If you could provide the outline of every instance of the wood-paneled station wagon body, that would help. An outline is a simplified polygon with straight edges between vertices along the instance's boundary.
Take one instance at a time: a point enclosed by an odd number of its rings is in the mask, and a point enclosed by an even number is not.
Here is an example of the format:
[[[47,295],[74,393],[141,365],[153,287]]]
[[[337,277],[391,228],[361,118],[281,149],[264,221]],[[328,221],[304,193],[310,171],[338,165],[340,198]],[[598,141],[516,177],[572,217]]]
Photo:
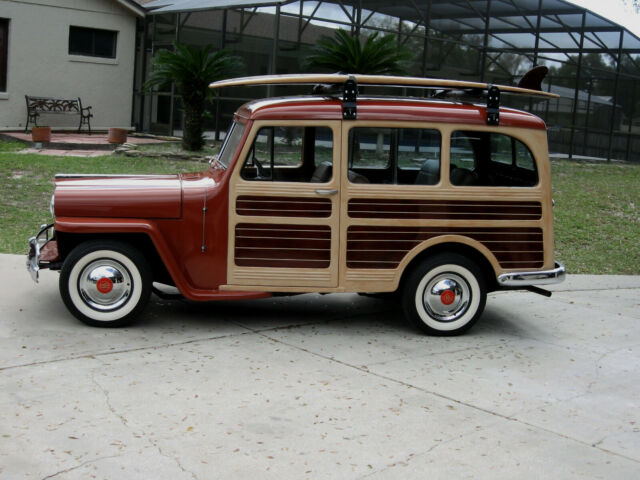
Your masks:
[[[530,113],[499,107],[500,92],[544,96],[540,91],[467,82],[413,78],[335,74],[255,77],[218,82],[211,87],[264,84],[323,84],[314,95],[263,99],[244,104],[237,112],[220,152],[206,171],[191,174],[151,176],[58,175],[51,209],[56,221],[31,239],[27,264],[35,279],[42,268],[60,270],[60,290],[66,306],[79,319],[94,326],[120,326],[141,312],[152,291],[162,294],[156,283],[174,285],[185,299],[200,301],[265,298],[271,295],[316,292],[396,293],[408,320],[428,333],[445,335],[465,332],[483,312],[487,291],[520,288],[546,293],[536,285],[560,282],[566,269],[554,261],[552,204],[546,130],[543,121]],[[357,93],[362,84],[424,88],[429,98],[365,97]],[[472,100],[446,98],[454,91],[473,96]]]

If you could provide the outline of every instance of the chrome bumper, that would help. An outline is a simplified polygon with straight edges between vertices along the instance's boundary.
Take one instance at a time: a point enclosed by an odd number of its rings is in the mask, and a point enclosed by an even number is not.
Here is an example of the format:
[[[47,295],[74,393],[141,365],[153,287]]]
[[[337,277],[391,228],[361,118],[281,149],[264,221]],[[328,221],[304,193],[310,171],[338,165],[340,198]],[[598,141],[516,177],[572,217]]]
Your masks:
[[[556,266],[553,270],[525,272],[512,272],[499,275],[497,279],[499,285],[506,287],[524,287],[534,285],[546,285],[558,283],[564,281],[566,274],[566,269],[564,265],[556,261]]]
[[[42,247],[48,242],[51,237],[49,233],[53,231],[53,224],[48,225],[42,225],[40,230],[36,236],[30,238],[28,242],[29,247],[26,264],[28,270],[33,280],[38,283],[39,279],[40,261],[40,252]]]

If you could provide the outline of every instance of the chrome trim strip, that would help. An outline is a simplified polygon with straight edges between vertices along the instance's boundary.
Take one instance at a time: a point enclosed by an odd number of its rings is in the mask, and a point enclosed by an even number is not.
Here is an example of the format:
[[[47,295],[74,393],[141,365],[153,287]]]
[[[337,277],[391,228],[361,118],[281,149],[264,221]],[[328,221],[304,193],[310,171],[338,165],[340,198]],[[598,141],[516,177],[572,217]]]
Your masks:
[[[40,250],[43,245],[47,243],[52,236],[49,235],[49,231],[53,228],[53,224],[42,225],[40,230],[36,236],[30,238],[28,242],[29,246],[29,250],[27,254],[26,266],[33,280],[37,283],[39,283],[40,257]]]
[[[566,269],[564,265],[558,262],[555,263],[555,268],[551,270],[526,272],[510,272],[499,275],[497,279],[499,285],[507,287],[523,287],[531,285],[548,285],[563,282],[566,276]]]
[[[138,174],[70,174],[60,173],[55,175],[55,179],[68,179],[91,178],[122,178],[127,177],[131,178],[150,177],[170,177],[174,178],[176,176],[171,174]]]

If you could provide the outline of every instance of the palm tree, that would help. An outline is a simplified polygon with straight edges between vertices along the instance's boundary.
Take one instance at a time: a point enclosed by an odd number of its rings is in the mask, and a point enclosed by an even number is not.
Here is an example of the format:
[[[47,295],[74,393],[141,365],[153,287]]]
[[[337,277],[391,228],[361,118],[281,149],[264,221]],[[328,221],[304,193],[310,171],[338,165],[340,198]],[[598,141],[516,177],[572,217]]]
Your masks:
[[[184,130],[182,144],[184,149],[193,151],[202,149],[204,144],[203,131],[205,101],[212,96],[208,87],[211,82],[237,75],[245,67],[241,58],[232,55],[226,50],[213,51],[212,45],[206,45],[200,48],[174,42],[175,51],[161,50],[153,60],[150,77],[144,86],[148,89],[158,86],[174,83],[183,105],[184,111]]]
[[[306,62],[307,69],[325,69],[331,71],[341,71],[347,73],[388,75],[405,73],[407,65],[413,56],[411,52],[398,45],[396,37],[390,34],[379,37],[377,32],[364,38],[364,43],[357,37],[352,37],[346,30],[338,29],[333,37],[322,36],[313,48]]]

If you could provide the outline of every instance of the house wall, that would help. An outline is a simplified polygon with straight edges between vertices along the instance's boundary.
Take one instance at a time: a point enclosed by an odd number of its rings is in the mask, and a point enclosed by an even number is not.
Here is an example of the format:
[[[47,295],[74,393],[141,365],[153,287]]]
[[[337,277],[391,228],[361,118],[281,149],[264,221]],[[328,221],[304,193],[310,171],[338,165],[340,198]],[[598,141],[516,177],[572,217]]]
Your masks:
[[[9,18],[8,65],[7,92],[0,92],[0,130],[24,128],[27,116],[26,111],[25,95],[65,98],[80,97],[84,106],[93,106],[92,128],[129,127],[131,123],[132,96],[134,67],[136,18],[133,12],[112,0],[0,0],[0,18]],[[71,25],[118,31],[116,58],[111,59],[68,55],[69,29]],[[43,115],[38,123],[58,127],[77,127],[79,119],[77,115]]]

